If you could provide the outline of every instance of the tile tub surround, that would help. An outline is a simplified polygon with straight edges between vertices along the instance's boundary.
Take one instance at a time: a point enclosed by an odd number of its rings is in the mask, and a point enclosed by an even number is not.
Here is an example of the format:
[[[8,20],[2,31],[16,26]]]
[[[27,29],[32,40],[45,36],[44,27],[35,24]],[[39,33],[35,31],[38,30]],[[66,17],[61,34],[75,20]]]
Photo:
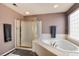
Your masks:
[[[34,40],[33,43],[32,51],[36,53],[40,56],[59,56],[57,55],[62,56],[63,55],[60,51],[56,51],[58,50],[52,48],[38,40]]]
[[[32,46],[32,50],[37,53],[37,54],[41,56],[54,56],[57,55],[57,56],[78,56],[79,54],[70,53],[68,54],[69,51],[68,50],[66,51],[66,50],[62,50],[61,48],[59,49],[51,47],[48,43],[50,41],[51,38],[50,38],[50,35],[49,34],[43,34],[39,40],[35,40],[33,41],[33,44],[32,44],[33,46]],[[67,35],[61,34],[61,35],[57,34],[57,38],[54,39],[52,38],[52,40],[61,40],[61,39],[63,40],[66,41],[64,44],[66,43],[70,44],[69,46],[66,44],[66,46],[68,46],[68,47],[71,46],[72,47],[71,45],[73,45],[73,47],[76,49],[75,47],[79,47],[76,45],[74,43],[70,42],[67,40],[66,36],[67,37]],[[63,42],[62,40],[61,42]],[[47,42],[47,44],[45,42]],[[63,46],[60,44],[61,46]],[[68,48],[71,49],[71,48]],[[44,40],[44,42],[43,41]],[[72,49],[73,50],[73,48]],[[45,52],[45,51],[47,51]],[[66,53],[64,54],[64,53]],[[59,43],[58,43],[59,44]],[[75,46],[75,47],[74,46]],[[75,51],[75,50],[74,51]],[[39,51],[40,51],[40,52]]]
[[[67,40],[68,40],[77,45],[78,47],[79,45],[79,39],[77,38],[73,38],[69,35],[67,35]]]
[[[68,41],[69,40],[62,39],[62,41],[60,42],[57,42],[58,45],[59,43],[59,46],[55,47],[50,45],[48,42],[48,39],[46,43],[46,41],[44,42],[41,40],[34,40],[33,43],[33,47],[32,48],[33,52],[35,52],[40,56],[79,56],[79,47],[76,45]],[[61,42],[63,42],[64,45],[60,45],[62,44]],[[68,44],[67,45],[67,43],[68,43]],[[69,46],[69,44],[70,44],[70,45]]]
[[[50,38],[51,40],[51,35],[47,33],[42,33],[39,39],[49,39]],[[65,34],[56,34],[56,39],[61,39],[62,38],[63,39],[67,37],[67,35]]]
[[[50,34],[41,34],[41,37],[37,40],[34,40],[32,46],[33,44],[32,49],[32,50],[38,54],[38,55],[43,56],[54,56],[59,55],[60,56],[61,55],[62,57],[63,54],[55,49],[53,49],[47,45],[46,45],[43,43],[39,41],[39,40],[46,39],[44,40],[48,39],[46,40],[50,39],[51,39],[51,38]],[[56,36],[57,38],[55,39],[64,39],[65,38],[65,34],[57,34]],[[54,54],[57,53],[56,55]],[[40,51],[40,52],[39,53],[39,51]],[[46,51],[48,52],[45,52]],[[53,51],[54,51],[54,52],[53,53]]]

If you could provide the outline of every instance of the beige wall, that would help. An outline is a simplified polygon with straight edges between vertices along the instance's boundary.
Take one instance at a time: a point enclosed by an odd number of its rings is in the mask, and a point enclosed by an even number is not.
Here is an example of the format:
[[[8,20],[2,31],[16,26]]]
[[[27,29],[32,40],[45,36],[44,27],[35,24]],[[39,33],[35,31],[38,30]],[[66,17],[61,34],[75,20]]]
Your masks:
[[[42,15],[30,16],[25,17],[25,20],[29,20],[27,19],[32,20],[30,19],[34,20],[33,19],[38,19],[42,21],[42,33],[50,33],[50,26],[52,25],[56,25],[57,27],[57,34],[64,34],[65,32],[65,15],[60,13],[58,14],[46,14]],[[36,17],[37,18],[35,18],[35,17]]]
[[[15,46],[15,19],[20,18],[18,19],[23,18],[22,15],[18,14],[14,11],[7,7],[1,4],[0,5],[0,55],[14,48]],[[37,18],[42,21],[42,32],[45,33],[49,33],[49,26],[52,25],[56,25],[57,27],[57,34],[64,34],[65,32],[65,18],[64,14],[47,14],[43,15],[30,16],[27,18],[26,16],[24,20],[28,20],[26,19],[30,20],[33,19],[31,20],[36,19],[37,19]],[[4,22],[5,23],[12,24],[12,41],[5,43],[4,40],[3,27]],[[31,17],[31,18],[30,19],[30,17]]]
[[[16,12],[5,6],[1,4],[0,5],[0,55],[1,55],[6,52],[14,48],[15,46],[15,19],[19,18],[19,19],[23,17],[21,15],[16,13]],[[3,24],[5,24],[5,23],[13,25],[12,26],[12,41],[8,42],[5,43],[4,40],[3,28]]]

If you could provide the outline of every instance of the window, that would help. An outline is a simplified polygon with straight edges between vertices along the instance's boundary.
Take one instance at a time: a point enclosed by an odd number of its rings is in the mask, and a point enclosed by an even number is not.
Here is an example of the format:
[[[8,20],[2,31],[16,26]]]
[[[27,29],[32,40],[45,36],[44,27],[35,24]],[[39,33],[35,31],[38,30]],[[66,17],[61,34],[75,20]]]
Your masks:
[[[79,39],[79,10],[78,10],[73,13],[69,15],[69,35],[71,38],[78,39],[79,41],[78,37]]]

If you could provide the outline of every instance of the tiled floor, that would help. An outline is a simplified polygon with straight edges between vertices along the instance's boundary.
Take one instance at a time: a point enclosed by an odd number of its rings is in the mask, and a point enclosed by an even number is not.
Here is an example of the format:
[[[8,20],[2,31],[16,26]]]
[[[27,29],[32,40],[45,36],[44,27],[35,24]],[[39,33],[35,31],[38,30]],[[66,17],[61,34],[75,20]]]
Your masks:
[[[15,50],[7,55],[5,56],[37,56],[37,54],[29,50],[17,49],[15,49]]]

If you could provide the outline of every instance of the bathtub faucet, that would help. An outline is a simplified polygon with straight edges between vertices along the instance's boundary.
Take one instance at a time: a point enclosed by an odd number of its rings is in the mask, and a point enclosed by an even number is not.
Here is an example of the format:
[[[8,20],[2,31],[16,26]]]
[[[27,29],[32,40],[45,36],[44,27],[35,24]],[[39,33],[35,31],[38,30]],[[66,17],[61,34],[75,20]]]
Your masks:
[[[50,45],[54,47],[56,47],[57,46],[56,41],[54,43],[50,42]]]
[[[55,41],[53,44],[54,48],[56,44],[56,43]]]
[[[53,46],[55,46],[56,42],[55,43],[54,41]]]

